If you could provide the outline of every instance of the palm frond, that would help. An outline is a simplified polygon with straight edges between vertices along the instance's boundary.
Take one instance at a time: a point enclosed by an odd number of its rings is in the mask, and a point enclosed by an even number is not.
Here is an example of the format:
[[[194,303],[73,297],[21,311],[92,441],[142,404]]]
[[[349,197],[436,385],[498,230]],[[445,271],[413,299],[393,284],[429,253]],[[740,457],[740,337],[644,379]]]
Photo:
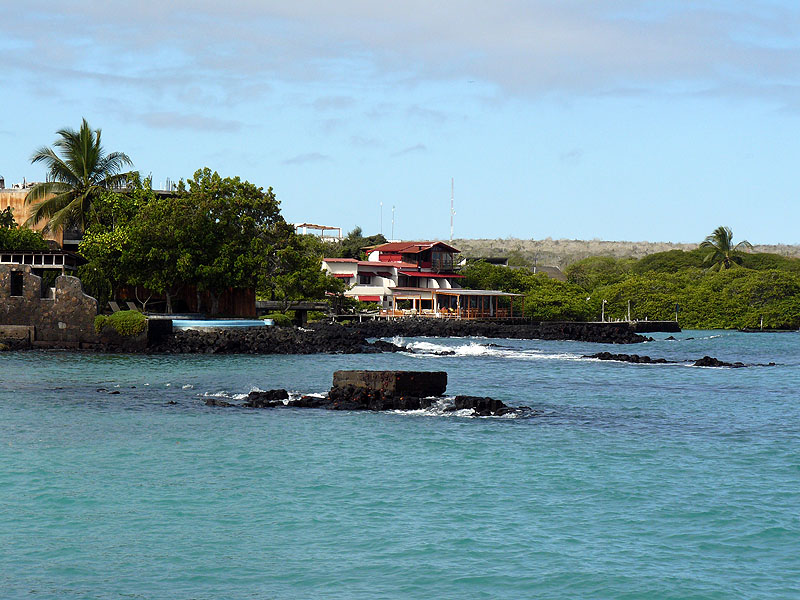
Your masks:
[[[74,190],[69,190],[64,192],[40,201],[33,205],[31,213],[25,224],[30,227],[37,224],[43,220],[47,221],[43,229],[44,232],[50,232],[59,228],[62,224],[63,219],[55,219],[59,214],[74,201],[75,195]]]
[[[71,190],[72,187],[61,182],[42,182],[34,185],[27,194],[24,201],[26,205],[27,205],[39,202],[45,199],[49,196],[62,194]]]
[[[43,147],[36,151],[31,159],[31,163],[44,162],[48,171],[48,182],[34,186],[26,198],[26,202],[35,203],[33,213],[26,223],[37,223],[44,219],[48,220],[44,230],[49,231],[68,225],[85,226],[86,217],[91,214],[92,201],[102,190],[124,181],[127,175],[118,173],[125,166],[132,166],[129,156],[117,151],[107,155],[101,144],[101,129],[92,130],[84,117],[79,129],[63,128],[59,130],[53,148]]]
[[[129,157],[125,154],[120,152],[113,152],[101,159],[98,163],[98,171],[105,173],[117,173],[124,167],[128,167],[133,166],[133,164]]]

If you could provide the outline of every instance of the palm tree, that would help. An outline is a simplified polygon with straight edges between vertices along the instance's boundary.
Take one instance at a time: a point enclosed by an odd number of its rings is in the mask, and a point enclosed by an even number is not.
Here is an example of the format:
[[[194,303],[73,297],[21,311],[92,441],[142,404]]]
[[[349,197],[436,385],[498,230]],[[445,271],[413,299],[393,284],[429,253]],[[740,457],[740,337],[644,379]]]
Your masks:
[[[43,162],[48,167],[47,181],[33,186],[24,201],[34,207],[25,225],[32,226],[43,220],[48,220],[42,231],[49,232],[64,227],[76,226],[83,230],[91,213],[92,200],[102,191],[117,186],[126,179],[128,173],[119,173],[124,166],[132,166],[132,162],[126,154],[119,152],[106,153],[101,145],[101,129],[92,130],[84,117],[78,132],[67,127],[56,132],[59,137],[53,144],[60,154],[50,147],[41,147],[31,158],[32,163]]]
[[[710,250],[703,261],[713,263],[710,269],[726,269],[730,268],[735,264],[741,264],[742,260],[740,253],[740,249],[748,249],[752,248],[752,244],[745,239],[734,246],[732,242],[733,236],[731,229],[727,227],[720,226],[700,244],[700,248],[706,248]]]

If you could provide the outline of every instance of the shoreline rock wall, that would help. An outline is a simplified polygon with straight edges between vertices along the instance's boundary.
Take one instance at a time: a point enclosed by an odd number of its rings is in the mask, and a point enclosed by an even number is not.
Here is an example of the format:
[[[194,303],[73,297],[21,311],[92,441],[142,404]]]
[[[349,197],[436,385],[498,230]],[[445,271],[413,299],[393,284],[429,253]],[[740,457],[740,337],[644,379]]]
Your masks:
[[[632,326],[626,322],[606,323],[576,322],[538,322],[526,321],[510,322],[494,321],[490,322],[437,319],[406,319],[390,320],[382,320],[355,322],[343,326],[359,332],[366,337],[371,338],[403,336],[408,337],[458,337],[477,336],[491,338],[566,340],[621,344],[627,344],[643,342],[649,339],[635,333]]]

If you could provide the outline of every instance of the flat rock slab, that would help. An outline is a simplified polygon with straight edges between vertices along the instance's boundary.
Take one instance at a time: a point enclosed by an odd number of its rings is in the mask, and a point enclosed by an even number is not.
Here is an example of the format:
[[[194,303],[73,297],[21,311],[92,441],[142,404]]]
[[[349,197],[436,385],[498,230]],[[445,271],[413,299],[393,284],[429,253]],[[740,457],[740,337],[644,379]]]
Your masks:
[[[447,384],[447,373],[442,371],[437,372],[427,371],[377,371],[355,370],[353,371],[335,371],[333,377],[333,388],[341,388],[352,387],[382,392],[386,395],[393,396],[409,395],[417,397],[440,396],[444,395]]]

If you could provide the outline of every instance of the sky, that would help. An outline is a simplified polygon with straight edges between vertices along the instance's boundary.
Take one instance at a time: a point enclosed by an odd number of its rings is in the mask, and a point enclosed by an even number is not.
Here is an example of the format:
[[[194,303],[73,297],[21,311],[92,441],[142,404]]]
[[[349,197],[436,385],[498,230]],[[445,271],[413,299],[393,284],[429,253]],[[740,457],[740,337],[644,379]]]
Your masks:
[[[37,148],[51,145],[62,127],[78,128],[82,118],[101,131],[105,149],[126,152],[143,175],[151,174],[156,188],[206,167],[274,190],[287,221],[328,225],[401,239],[450,239],[451,179],[454,183],[455,238],[587,239],[698,242],[722,224],[755,244],[800,242],[800,3],[789,1],[482,0],[381,2],[358,0],[330,2],[243,0],[97,1],[3,0],[0,52],[0,171],[7,184],[44,179],[43,166],[29,162]]]

